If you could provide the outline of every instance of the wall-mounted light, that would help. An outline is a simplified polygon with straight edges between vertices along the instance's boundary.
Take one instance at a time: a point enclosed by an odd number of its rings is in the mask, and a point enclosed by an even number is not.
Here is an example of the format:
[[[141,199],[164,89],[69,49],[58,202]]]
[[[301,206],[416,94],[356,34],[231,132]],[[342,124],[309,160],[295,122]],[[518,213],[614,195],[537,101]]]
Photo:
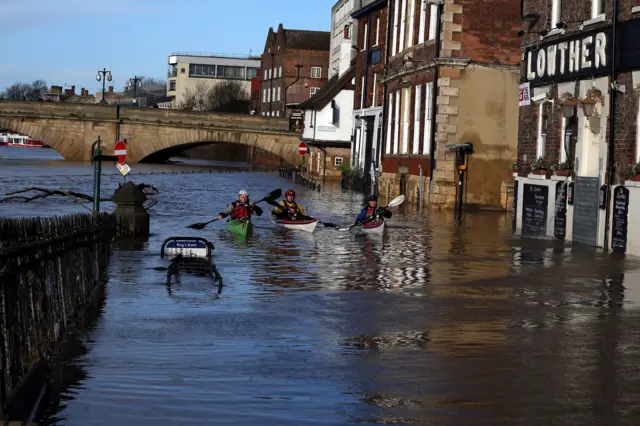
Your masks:
[[[579,101],[583,109],[584,116],[588,118],[592,116],[595,110],[595,105],[598,103],[604,104],[602,93],[598,88],[592,87],[587,93],[585,97]]]
[[[571,93],[565,92],[558,98],[561,109],[561,113],[563,117],[568,118],[572,117],[574,114],[575,108],[577,101]]]

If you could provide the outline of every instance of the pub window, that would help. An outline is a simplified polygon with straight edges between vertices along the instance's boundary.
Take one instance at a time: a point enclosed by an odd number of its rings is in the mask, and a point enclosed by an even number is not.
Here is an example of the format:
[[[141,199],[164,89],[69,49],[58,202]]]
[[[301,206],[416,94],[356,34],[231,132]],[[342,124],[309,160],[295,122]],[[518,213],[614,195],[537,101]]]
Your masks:
[[[591,18],[597,18],[599,15],[604,14],[605,10],[605,0],[592,0],[592,9]]]
[[[174,80],[170,80],[169,83],[169,91],[175,91],[176,89],[176,81]]]
[[[437,10],[437,6],[433,4],[431,4],[430,9],[430,16],[429,29],[428,40],[434,40],[436,36],[437,26],[438,21]]]
[[[321,67],[312,67],[311,70],[311,78],[313,78],[317,79],[321,78]]]
[[[639,102],[637,118],[636,129],[636,148],[635,159],[636,163],[640,162],[640,102]]]
[[[392,127],[393,121],[391,113],[394,101],[394,92],[390,92],[388,96],[388,109],[389,113],[387,117],[387,126],[386,143],[386,147],[385,154],[391,154],[392,138]]]
[[[432,120],[433,110],[432,112],[433,92],[433,84],[434,83],[430,82],[425,85],[425,121],[423,143],[423,149],[422,151],[423,155],[429,155],[431,146],[432,138],[431,139]]]
[[[551,26],[551,29],[556,29],[557,25],[561,20],[561,1],[563,0],[552,0]]]
[[[537,131],[537,136],[536,159],[545,156],[545,148],[548,128],[550,119],[546,106],[548,102],[543,102],[538,104]]]
[[[376,65],[381,62],[381,50],[382,49],[378,48],[375,50],[370,51],[369,56],[370,54],[370,64],[372,65]]]
[[[421,0],[420,9],[420,15],[418,35],[418,44],[422,44],[425,40],[425,36],[426,18],[427,4],[426,0]]]

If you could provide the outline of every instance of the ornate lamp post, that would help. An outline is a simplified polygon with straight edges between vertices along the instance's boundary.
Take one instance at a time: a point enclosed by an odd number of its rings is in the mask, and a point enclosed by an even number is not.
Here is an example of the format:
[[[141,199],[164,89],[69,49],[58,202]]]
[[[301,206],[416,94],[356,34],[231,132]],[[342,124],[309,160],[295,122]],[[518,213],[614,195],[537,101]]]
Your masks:
[[[105,85],[107,80],[111,83],[112,79],[111,71],[106,70],[106,68],[103,68],[103,70],[99,70],[96,79],[98,82],[102,80],[103,84],[102,93],[102,98],[100,102],[101,103],[106,103],[104,96],[105,90]]]
[[[141,82],[142,78],[142,77],[133,76],[135,77],[129,79],[129,85],[128,83],[129,88],[133,88],[134,93],[133,94],[134,99],[136,96],[136,90],[139,82]]]

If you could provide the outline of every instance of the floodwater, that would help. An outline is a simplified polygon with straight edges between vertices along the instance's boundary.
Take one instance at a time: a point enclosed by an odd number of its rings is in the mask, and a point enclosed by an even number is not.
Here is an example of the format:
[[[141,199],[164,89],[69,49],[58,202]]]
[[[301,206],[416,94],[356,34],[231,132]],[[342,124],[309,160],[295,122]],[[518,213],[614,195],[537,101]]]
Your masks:
[[[278,229],[264,216],[255,220],[256,231],[247,244],[235,240],[218,221],[199,231],[184,228],[191,223],[209,220],[244,187],[255,201],[277,187],[285,190],[293,184],[274,173],[224,172],[212,165],[132,165],[131,181],[149,183],[161,190],[151,211],[151,237],[143,245],[116,248],[111,262],[104,306],[94,325],[82,333],[64,370],[60,396],[51,400],[41,421],[61,425],[231,424],[254,425],[423,424],[442,425],[637,425],[640,412],[640,264],[636,258],[618,258],[590,248],[572,247],[557,241],[519,238],[511,234],[510,213],[469,213],[458,226],[449,214],[416,210],[407,205],[396,207],[384,236],[373,237],[321,227],[312,235]],[[92,165],[62,162],[50,149],[18,154],[17,149],[0,147],[1,193],[30,186],[71,189],[91,194]],[[164,238],[187,235],[203,236],[215,244],[214,260],[225,281],[221,292],[207,279],[185,275],[169,289],[164,285],[167,261],[158,255]],[[314,191],[297,185],[298,200],[314,215],[329,223],[351,225],[362,201],[359,195],[338,190]],[[86,211],[91,206],[55,198],[0,204],[0,215],[21,216],[60,214]],[[102,196],[108,196],[122,178],[112,165],[105,165]]]

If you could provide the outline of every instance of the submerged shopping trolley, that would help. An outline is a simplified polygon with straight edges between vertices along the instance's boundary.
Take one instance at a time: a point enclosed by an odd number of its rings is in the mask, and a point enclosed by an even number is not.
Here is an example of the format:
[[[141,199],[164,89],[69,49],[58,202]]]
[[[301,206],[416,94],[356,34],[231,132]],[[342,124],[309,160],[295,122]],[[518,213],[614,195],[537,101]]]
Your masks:
[[[166,285],[170,285],[172,277],[180,272],[190,273],[200,275],[206,275],[218,282],[218,290],[220,291],[222,287],[222,278],[211,259],[214,245],[203,237],[169,237],[163,243],[161,249],[161,258],[171,258],[168,268],[167,273]]]

